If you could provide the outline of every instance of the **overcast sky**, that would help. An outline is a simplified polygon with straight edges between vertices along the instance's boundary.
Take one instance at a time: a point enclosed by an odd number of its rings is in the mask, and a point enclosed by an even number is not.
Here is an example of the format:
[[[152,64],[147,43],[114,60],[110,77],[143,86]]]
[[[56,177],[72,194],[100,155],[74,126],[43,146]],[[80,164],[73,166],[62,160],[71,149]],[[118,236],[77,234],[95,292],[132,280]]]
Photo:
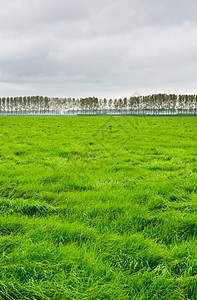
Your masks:
[[[197,0],[191,0],[41,0],[0,0],[0,96],[36,95],[66,97],[77,97],[92,96],[112,98],[130,96],[136,91],[142,94],[149,94],[162,92],[171,93],[197,93]]]

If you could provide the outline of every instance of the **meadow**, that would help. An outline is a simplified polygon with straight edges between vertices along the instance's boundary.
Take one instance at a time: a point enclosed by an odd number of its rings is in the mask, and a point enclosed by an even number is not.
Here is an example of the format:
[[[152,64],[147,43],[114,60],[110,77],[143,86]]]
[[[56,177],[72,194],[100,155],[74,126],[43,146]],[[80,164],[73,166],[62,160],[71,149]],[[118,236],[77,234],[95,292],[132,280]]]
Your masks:
[[[109,299],[123,300],[132,299],[171,299],[197,299],[197,135],[197,117],[113,117],[109,116],[47,117],[26,117],[0,117],[0,299],[14,300],[19,299],[80,299],[84,300]]]

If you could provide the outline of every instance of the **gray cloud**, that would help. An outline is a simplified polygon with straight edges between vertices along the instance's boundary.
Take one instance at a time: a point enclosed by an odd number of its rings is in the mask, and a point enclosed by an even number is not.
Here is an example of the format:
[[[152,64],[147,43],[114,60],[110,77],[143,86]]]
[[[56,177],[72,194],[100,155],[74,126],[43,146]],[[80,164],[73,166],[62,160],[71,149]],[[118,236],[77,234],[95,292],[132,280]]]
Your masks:
[[[197,25],[196,15],[197,9],[197,2],[193,0],[158,1],[154,0],[110,0],[106,1],[86,0],[14,0],[0,0],[1,9],[0,18],[0,96],[7,96],[41,94],[52,96],[69,96],[76,97],[93,95],[101,97],[118,97],[131,95],[136,89],[143,93],[168,92],[183,93],[197,93],[196,77],[197,49],[196,35]]]

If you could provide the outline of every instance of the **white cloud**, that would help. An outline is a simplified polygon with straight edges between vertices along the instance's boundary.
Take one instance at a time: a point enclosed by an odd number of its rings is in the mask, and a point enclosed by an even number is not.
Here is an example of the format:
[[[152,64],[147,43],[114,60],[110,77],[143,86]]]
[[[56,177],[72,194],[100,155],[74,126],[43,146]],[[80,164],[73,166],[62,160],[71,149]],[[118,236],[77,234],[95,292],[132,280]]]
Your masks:
[[[18,94],[41,94],[57,96],[82,96],[95,95],[101,97],[116,97],[132,94],[137,88],[141,93],[158,92],[195,92],[197,87],[195,87],[197,74],[196,67],[196,57],[197,49],[196,34],[197,24],[196,19],[197,3],[193,0],[158,1],[154,0],[110,0],[106,1],[86,0],[14,0],[0,0],[1,9],[0,14],[0,71],[0,96]]]

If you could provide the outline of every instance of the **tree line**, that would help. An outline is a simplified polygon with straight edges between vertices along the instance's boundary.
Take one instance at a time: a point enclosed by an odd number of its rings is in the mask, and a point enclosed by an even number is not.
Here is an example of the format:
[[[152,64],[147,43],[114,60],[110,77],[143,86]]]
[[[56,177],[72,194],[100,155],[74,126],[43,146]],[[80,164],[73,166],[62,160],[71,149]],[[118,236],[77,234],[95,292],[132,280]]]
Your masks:
[[[134,96],[129,98],[107,99],[100,99],[96,97],[76,98],[52,98],[40,96],[8,97],[0,98],[0,114],[58,114],[109,114],[107,113],[116,114],[150,114],[154,115],[159,114],[197,114],[197,95],[187,95],[165,94],[152,94],[154,95],[142,96]]]

